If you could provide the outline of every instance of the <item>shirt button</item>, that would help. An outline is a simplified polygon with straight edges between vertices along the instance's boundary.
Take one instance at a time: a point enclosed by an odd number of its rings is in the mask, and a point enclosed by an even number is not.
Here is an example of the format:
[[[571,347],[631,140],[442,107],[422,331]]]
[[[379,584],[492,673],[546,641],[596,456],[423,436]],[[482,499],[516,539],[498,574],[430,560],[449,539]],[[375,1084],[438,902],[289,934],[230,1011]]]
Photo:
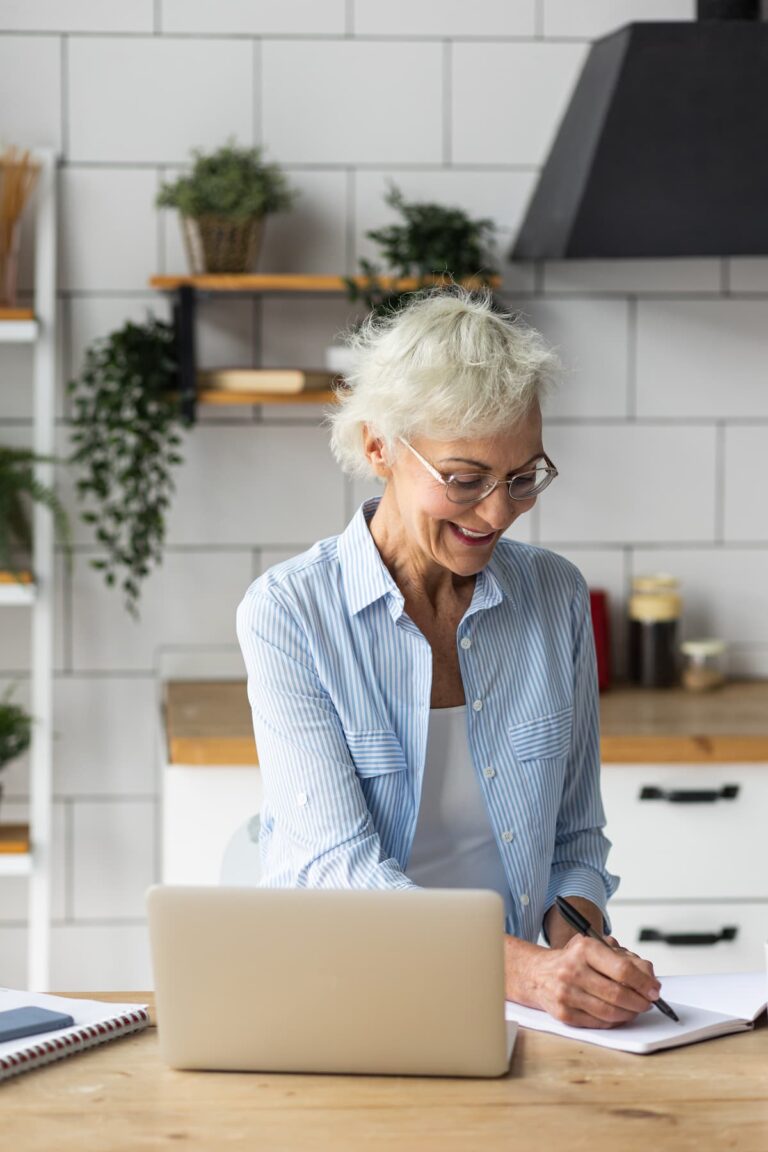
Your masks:
[[[508,844],[514,840],[515,834],[512,830],[506,830],[502,832],[502,840]]]
[[[472,640],[468,637],[463,637],[460,642],[461,648],[465,650],[471,648],[472,644]]]
[[[488,766],[483,770],[483,774],[486,779],[491,779],[495,777],[496,773],[494,767]]]
[[[308,795],[304,792],[300,792],[296,794],[296,802],[298,806],[305,806],[308,801]]]
[[[528,906],[529,902],[529,895],[526,893],[522,893],[520,896],[520,902],[523,907]]]
[[[473,702],[472,707],[474,711],[479,712],[483,709],[483,700],[478,699]]]

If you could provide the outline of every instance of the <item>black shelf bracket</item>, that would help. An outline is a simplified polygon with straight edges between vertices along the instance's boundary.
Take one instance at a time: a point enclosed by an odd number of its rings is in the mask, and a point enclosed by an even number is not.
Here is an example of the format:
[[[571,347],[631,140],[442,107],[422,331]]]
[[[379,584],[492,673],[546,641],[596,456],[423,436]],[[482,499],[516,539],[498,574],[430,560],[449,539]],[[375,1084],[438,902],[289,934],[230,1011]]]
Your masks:
[[[191,424],[195,422],[197,398],[195,332],[196,290],[193,286],[185,285],[178,288],[173,308],[173,320],[175,328],[179,371],[178,376],[178,384],[182,417]]]

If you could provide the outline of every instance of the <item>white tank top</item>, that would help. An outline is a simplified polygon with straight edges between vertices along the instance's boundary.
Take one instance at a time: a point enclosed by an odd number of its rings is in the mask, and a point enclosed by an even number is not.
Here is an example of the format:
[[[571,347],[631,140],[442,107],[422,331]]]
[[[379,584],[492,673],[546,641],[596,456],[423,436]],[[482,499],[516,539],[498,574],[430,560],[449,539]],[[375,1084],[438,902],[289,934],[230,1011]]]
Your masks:
[[[504,899],[506,916],[511,912],[510,894],[479,781],[471,761],[466,728],[466,705],[430,710],[427,750],[420,804],[414,841],[406,873],[414,883],[430,888],[482,888],[498,891]]]

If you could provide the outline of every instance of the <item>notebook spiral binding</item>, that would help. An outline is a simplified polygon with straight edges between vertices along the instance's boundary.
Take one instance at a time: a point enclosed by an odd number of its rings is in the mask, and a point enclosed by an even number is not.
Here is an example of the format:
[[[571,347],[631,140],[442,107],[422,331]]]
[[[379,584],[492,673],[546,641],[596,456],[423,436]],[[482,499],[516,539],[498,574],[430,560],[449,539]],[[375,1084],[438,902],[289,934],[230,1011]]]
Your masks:
[[[82,1026],[77,1032],[33,1044],[22,1052],[0,1058],[0,1080],[4,1079],[32,1068],[44,1065],[102,1043],[118,1035],[125,1035],[141,1030],[150,1024],[149,1012],[144,1009],[138,1009],[110,1020],[91,1025]]]

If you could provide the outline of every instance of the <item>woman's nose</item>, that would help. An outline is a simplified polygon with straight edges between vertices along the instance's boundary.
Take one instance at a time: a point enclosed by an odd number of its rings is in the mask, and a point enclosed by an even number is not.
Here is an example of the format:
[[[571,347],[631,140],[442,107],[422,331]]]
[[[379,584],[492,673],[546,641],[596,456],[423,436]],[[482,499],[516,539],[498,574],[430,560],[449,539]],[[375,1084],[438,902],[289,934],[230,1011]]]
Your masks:
[[[534,496],[526,500],[513,500],[509,495],[508,485],[504,483],[498,485],[479,507],[478,511],[494,531],[503,531],[518,517],[532,508],[535,503],[536,497]]]

